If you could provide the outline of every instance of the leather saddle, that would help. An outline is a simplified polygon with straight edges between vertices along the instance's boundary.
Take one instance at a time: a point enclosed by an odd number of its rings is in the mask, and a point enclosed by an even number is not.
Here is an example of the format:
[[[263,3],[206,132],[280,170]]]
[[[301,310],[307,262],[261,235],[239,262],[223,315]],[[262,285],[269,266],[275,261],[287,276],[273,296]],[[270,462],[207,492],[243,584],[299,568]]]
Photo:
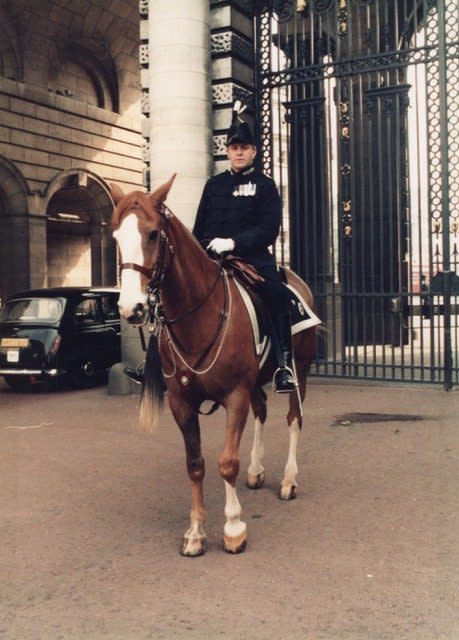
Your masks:
[[[254,266],[248,263],[238,256],[232,254],[228,254],[224,257],[222,265],[229,275],[237,279],[246,289],[253,290],[259,284],[263,283],[265,279],[257,270]]]

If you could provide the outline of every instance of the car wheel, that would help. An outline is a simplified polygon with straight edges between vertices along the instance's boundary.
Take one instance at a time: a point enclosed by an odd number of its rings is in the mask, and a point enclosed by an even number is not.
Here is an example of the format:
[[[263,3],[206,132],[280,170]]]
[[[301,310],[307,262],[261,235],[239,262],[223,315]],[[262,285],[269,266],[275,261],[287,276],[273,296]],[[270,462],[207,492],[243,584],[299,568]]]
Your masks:
[[[77,388],[89,388],[101,383],[103,378],[103,371],[92,362],[88,360],[78,360],[72,367],[69,373],[70,382]]]
[[[16,391],[25,391],[31,388],[32,383],[29,377],[23,376],[4,376],[5,381],[7,385],[11,390]]]

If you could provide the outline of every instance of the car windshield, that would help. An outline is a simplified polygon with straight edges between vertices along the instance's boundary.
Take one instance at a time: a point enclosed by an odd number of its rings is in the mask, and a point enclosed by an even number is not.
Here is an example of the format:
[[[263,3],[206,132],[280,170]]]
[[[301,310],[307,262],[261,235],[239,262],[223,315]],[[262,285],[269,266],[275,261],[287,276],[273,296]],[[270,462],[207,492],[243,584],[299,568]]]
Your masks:
[[[61,319],[63,311],[63,306],[60,300],[53,298],[38,297],[36,298],[24,298],[7,301],[0,311],[0,322],[29,323],[55,323]]]

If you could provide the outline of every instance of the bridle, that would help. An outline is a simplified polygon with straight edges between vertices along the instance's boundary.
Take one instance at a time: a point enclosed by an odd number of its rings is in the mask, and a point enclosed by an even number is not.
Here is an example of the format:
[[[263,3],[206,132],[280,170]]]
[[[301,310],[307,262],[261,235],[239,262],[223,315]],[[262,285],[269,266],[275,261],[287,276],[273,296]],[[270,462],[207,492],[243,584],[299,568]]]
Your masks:
[[[175,253],[175,249],[168,235],[170,217],[174,215],[164,204],[160,214],[160,221],[158,256],[156,262],[155,267],[151,269],[136,263],[128,262],[120,264],[120,273],[125,269],[131,269],[140,273],[149,279],[147,287],[147,298],[148,314],[144,324],[149,320],[153,325],[151,331],[155,331],[154,325],[158,324],[160,334],[162,324],[167,328],[170,347],[174,348],[174,343],[183,351],[187,351],[180,343],[173,329],[172,325],[189,316],[196,311],[208,300],[215,289],[219,280],[223,277],[223,293],[224,297],[223,308],[220,312],[217,327],[209,342],[201,352],[193,367],[183,361],[186,367],[198,374],[202,373],[196,370],[203,362],[212,349],[229,318],[229,291],[227,282],[224,275],[223,258],[219,259],[217,275],[209,290],[199,302],[199,303],[179,316],[171,319],[167,318],[161,301],[160,290]],[[146,343],[141,325],[139,331],[143,351],[146,351]],[[203,413],[197,409],[203,415],[211,415],[220,405],[216,401],[208,413]],[[223,345],[223,341],[217,354]],[[223,335],[224,340],[226,329]]]
[[[120,268],[120,273],[125,269],[130,269],[139,272],[149,279],[147,290],[149,297],[157,293],[163,282],[175,251],[174,247],[168,236],[169,225],[169,221],[173,214],[164,204],[159,216],[161,220],[159,232],[160,239],[159,240],[158,255],[154,269],[151,269],[139,264],[131,262],[121,263]],[[169,261],[166,263],[166,252],[169,251]]]
[[[151,269],[133,262],[128,262],[120,264],[120,273],[125,269],[131,269],[139,272],[149,279],[147,287],[147,293],[148,317],[152,323],[155,319],[161,324],[166,324],[171,328],[172,334],[177,343],[183,348],[172,329],[172,325],[189,316],[196,311],[206,302],[213,292],[223,274],[223,259],[219,259],[217,275],[209,290],[196,305],[179,316],[171,319],[167,318],[163,307],[160,302],[160,290],[175,253],[175,249],[168,235],[169,222],[174,213],[164,204],[160,213],[160,222],[158,255],[155,267]],[[224,307],[220,314],[220,318],[217,329],[209,344],[204,350],[198,364],[204,359],[220,332],[228,311],[227,307],[228,299],[226,288],[224,288]],[[168,253],[169,257],[168,262],[166,258]]]

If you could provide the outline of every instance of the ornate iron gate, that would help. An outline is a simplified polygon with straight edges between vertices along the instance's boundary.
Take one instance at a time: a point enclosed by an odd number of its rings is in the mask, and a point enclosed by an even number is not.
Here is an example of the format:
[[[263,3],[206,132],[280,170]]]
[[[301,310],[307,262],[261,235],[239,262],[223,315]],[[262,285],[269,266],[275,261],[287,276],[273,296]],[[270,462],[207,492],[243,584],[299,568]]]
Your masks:
[[[263,170],[274,177],[280,187],[284,205],[283,231],[277,250],[280,260],[292,266],[312,287],[319,312],[326,324],[327,334],[321,338],[315,372],[319,375],[414,381],[441,382],[448,388],[459,381],[458,326],[459,137],[458,132],[459,96],[459,33],[457,0],[259,0],[256,11],[257,81],[260,153]]]

